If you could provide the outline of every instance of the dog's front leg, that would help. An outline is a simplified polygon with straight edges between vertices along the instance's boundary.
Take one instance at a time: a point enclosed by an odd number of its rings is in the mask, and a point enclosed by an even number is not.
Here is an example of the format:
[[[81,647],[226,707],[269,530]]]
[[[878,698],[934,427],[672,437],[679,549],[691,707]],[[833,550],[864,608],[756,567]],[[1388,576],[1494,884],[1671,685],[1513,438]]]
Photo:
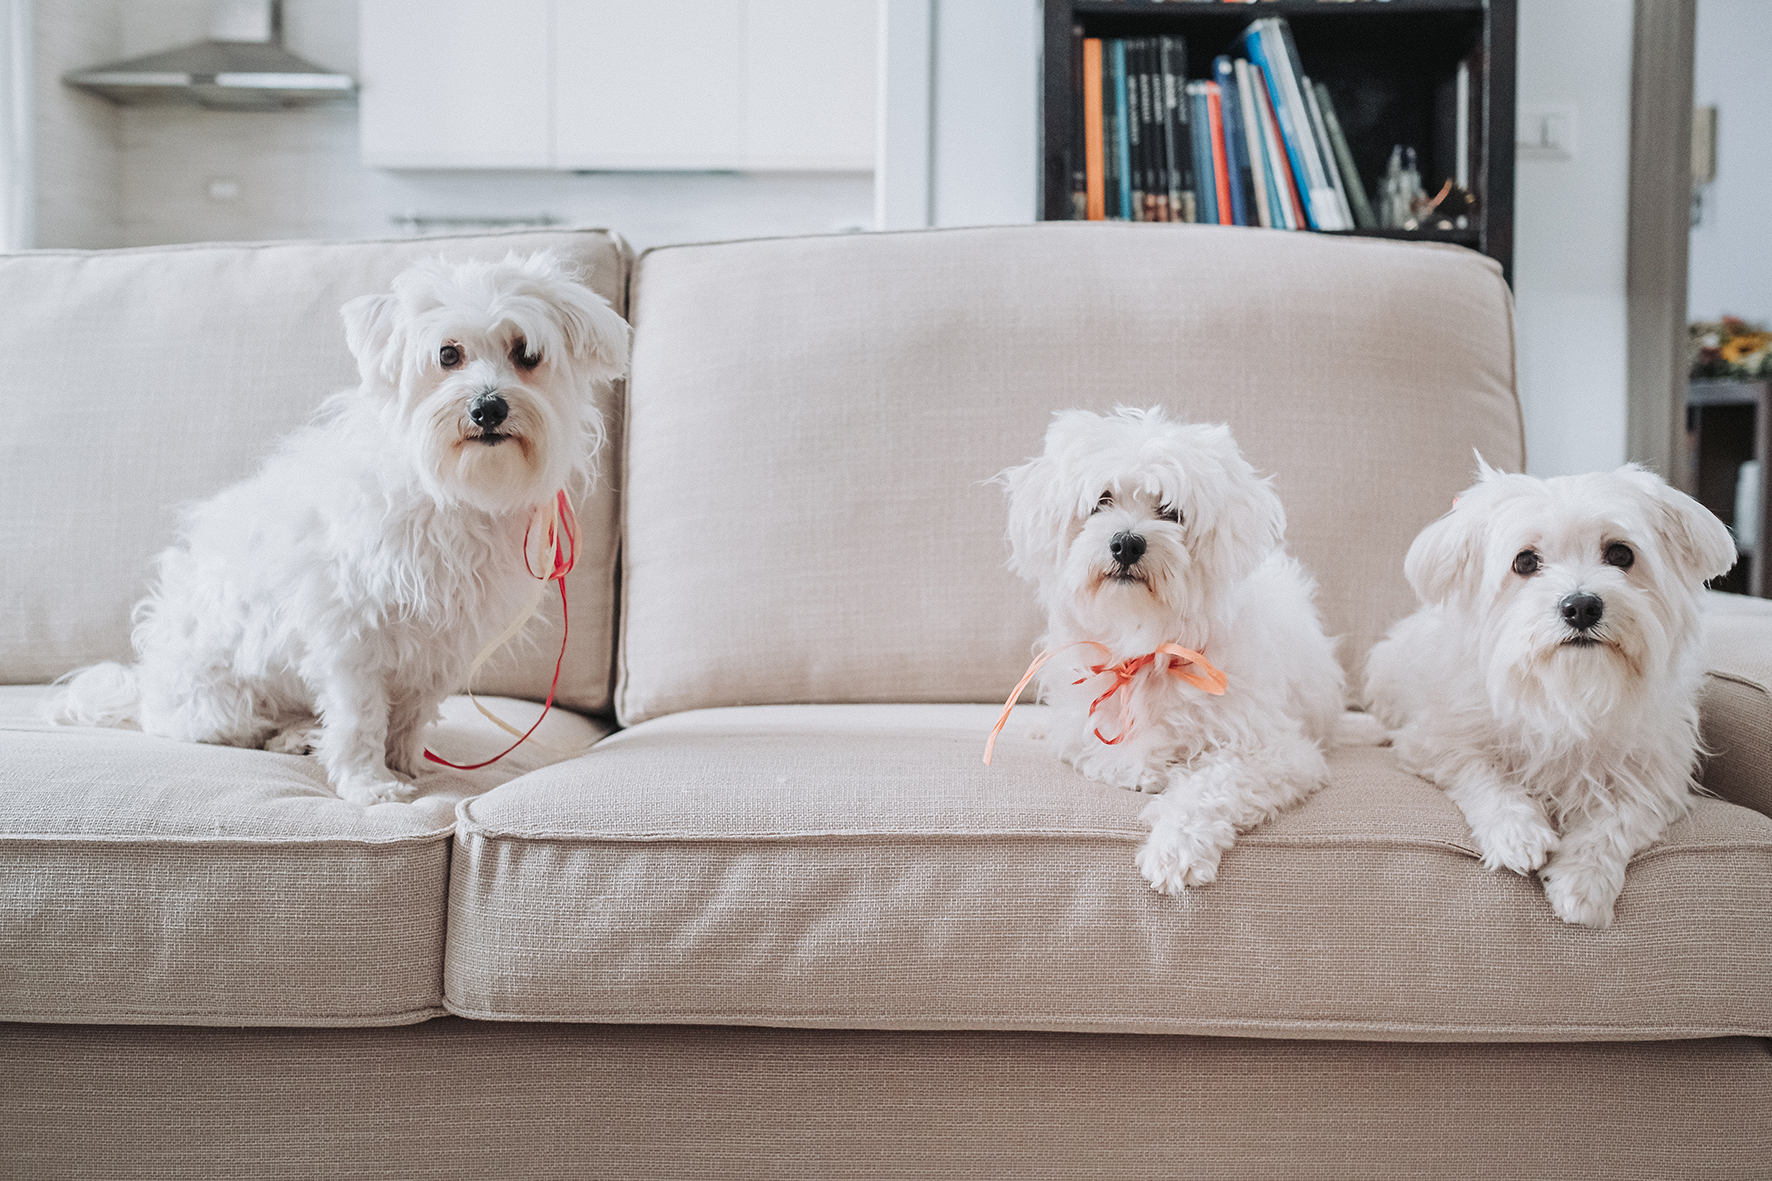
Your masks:
[[[1560,842],[1541,804],[1531,796],[1523,783],[1511,779],[1479,751],[1455,748],[1432,760],[1424,769],[1463,813],[1482,854],[1482,865],[1491,870],[1504,868],[1523,875],[1542,867]]]
[[[1628,861],[1637,853],[1658,841],[1667,827],[1660,815],[1646,809],[1623,808],[1605,815],[1582,820],[1564,831],[1560,847],[1537,874],[1553,912],[1564,922],[1603,930],[1611,925],[1616,901],[1623,889]]]
[[[391,707],[379,670],[339,665],[328,669],[315,686],[315,696],[321,723],[316,753],[326,771],[329,783],[343,800],[362,805],[409,800],[416,789],[391,774],[385,760]]]
[[[424,768],[423,755],[424,746],[423,733],[426,727],[438,719],[440,700],[415,691],[408,691],[394,697],[390,706],[385,755],[387,768],[398,774],[415,778]]]
[[[1318,790],[1328,779],[1327,764],[1319,747],[1292,726],[1258,749],[1217,749],[1171,770],[1169,787],[1143,810],[1142,818],[1151,824],[1151,833],[1137,855],[1138,868],[1151,886],[1163,894],[1177,893],[1185,887],[1207,885],[1216,879],[1221,856],[1234,844],[1237,834],[1269,819]]]

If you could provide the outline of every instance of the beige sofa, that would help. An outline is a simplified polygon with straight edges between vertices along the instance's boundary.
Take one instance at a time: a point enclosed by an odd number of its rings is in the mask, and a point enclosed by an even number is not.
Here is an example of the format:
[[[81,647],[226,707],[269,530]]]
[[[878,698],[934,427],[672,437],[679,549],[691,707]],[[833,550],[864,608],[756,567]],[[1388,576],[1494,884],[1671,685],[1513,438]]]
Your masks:
[[[1006,573],[999,469],[1035,451],[1052,409],[1161,403],[1198,420],[1225,420],[1276,485],[1348,667],[1413,603],[1399,568],[1409,540],[1470,478],[1473,446],[1505,469],[1524,462],[1509,295],[1494,264],[1460,249],[1235,228],[1061,225],[628,249],[591,230],[380,243],[186,247],[0,258],[0,378],[13,425],[0,439],[0,1086],[0,1174],[9,1177],[879,1176],[1760,1176],[1772,1170],[1772,615],[1719,597],[1705,719],[1712,798],[1634,865],[1610,931],[1563,926],[1530,880],[1484,871],[1457,809],[1350,722],[1327,790],[1238,842],[1214,886],[1171,899],[1149,891],[1133,867],[1142,797],[1081,780],[1035,741],[1041,709],[1019,708],[987,769],[982,744],[1038,630],[1030,590]],[[353,373],[335,310],[421,254],[484,255],[549,245],[570,253],[636,328],[632,378],[612,399],[605,476],[579,506],[587,553],[569,582],[573,625],[561,701],[535,745],[482,772],[434,772],[416,803],[359,809],[331,796],[313,759],[42,725],[43,683],[79,664],[127,653],[128,613],[183,501],[220,489]],[[515,700],[544,694],[558,633],[551,617],[479,687]],[[450,757],[495,751],[500,736],[457,700],[432,744]]]

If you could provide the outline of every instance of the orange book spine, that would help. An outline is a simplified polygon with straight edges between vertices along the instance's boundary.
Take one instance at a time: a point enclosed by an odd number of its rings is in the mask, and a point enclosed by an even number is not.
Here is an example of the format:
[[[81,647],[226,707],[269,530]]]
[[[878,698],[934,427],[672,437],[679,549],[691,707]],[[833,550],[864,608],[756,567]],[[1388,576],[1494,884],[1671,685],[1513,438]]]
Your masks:
[[[1088,220],[1105,220],[1105,189],[1102,96],[1102,41],[1098,38],[1086,38],[1083,43],[1083,110],[1085,146],[1085,171],[1086,215]]]
[[[1209,132],[1212,151],[1215,190],[1220,225],[1235,225],[1232,211],[1228,165],[1224,133],[1221,92],[1216,83],[1207,83],[1208,91]]]

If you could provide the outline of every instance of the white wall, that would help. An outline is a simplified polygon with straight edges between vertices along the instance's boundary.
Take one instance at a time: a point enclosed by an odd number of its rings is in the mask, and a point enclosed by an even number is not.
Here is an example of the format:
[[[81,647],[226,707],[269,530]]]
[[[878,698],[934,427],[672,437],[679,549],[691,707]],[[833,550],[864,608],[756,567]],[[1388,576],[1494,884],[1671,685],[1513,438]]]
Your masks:
[[[1574,108],[1575,140],[1569,160],[1519,158],[1516,177],[1515,295],[1519,380],[1526,421],[1528,471],[1547,476],[1613,467],[1624,461],[1626,442],[1626,255],[1628,207],[1632,6],[1619,0],[1522,0],[1519,6],[1518,101],[1523,113],[1540,106]],[[1571,52],[1570,29],[1580,29],[1579,52]]]
[[[690,174],[425,171],[394,172],[365,168],[358,160],[355,106],[270,113],[216,112],[177,106],[116,108],[61,86],[57,78],[64,69],[165,49],[199,39],[207,32],[209,0],[39,0],[38,9],[56,9],[55,68],[39,82],[39,96],[52,101],[64,122],[69,109],[89,117],[79,153],[66,151],[67,136],[46,137],[39,150],[56,186],[43,191],[43,210],[56,214],[53,240],[39,233],[40,244],[92,246],[210,240],[383,236],[405,232],[395,218],[513,218],[546,215],[561,223],[616,227],[637,245],[862,228],[872,224],[872,181],[868,173],[768,174]],[[284,0],[285,40],[291,50],[325,67],[357,73],[357,0]]]
[[[1703,194],[1701,222],[1692,229],[1689,271],[1689,313],[1692,319],[1714,319],[1726,313],[1761,322],[1772,321],[1772,234],[1767,230],[1769,204],[1772,200],[1772,7],[1763,0],[1698,0],[1695,65],[1695,102],[1719,107],[1717,178]]]
[[[1036,221],[1038,212],[1041,5],[1038,0],[934,0],[932,159],[932,224],[940,226],[1007,224]]]

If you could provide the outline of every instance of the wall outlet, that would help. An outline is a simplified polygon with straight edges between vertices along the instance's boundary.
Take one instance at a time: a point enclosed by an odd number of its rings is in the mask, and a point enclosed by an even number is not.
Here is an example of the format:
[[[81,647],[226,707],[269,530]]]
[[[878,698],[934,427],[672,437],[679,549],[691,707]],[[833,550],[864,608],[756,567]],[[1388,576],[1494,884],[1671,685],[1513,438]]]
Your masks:
[[[1572,159],[1576,150],[1576,108],[1572,106],[1521,106],[1517,116],[1516,151],[1519,159],[1564,160]]]

